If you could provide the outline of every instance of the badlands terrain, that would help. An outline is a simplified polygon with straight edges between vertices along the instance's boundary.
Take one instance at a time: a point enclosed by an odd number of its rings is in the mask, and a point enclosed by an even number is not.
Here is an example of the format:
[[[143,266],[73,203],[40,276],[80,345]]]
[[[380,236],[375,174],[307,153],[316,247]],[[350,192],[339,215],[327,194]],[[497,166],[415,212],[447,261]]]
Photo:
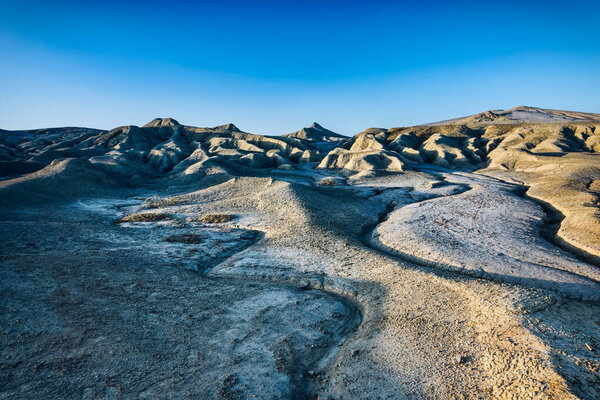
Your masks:
[[[210,128],[187,127],[170,118],[158,118],[141,127],[125,126],[107,131],[75,127],[0,132],[0,352],[0,399],[244,398],[397,399],[600,399],[600,114],[517,107],[419,126],[386,129],[372,128],[349,138],[314,124],[290,135],[268,136],[246,133],[231,124]]]

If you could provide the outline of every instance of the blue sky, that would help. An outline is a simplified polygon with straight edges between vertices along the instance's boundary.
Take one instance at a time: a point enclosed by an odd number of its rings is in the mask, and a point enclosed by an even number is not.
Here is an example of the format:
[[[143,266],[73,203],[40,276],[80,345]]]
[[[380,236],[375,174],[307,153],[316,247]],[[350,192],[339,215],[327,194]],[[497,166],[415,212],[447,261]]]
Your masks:
[[[352,134],[373,126],[388,127],[423,123],[471,114],[487,109],[506,108],[522,105],[595,112],[600,112],[600,1],[540,2],[462,2],[324,1],[120,2],[0,1],[0,110],[0,129],[23,129],[56,126],[85,126],[109,129],[122,124],[142,125],[156,116],[170,116],[188,125],[211,126],[232,122],[243,130],[257,133],[276,134],[291,132],[316,121],[339,133]]]

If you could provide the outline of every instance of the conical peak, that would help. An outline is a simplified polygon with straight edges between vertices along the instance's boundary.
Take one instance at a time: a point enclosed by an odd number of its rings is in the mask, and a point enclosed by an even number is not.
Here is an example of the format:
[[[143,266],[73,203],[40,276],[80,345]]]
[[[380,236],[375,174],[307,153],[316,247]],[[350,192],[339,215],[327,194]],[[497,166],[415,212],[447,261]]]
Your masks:
[[[143,126],[146,127],[151,127],[180,126],[179,122],[172,118],[156,118]]]

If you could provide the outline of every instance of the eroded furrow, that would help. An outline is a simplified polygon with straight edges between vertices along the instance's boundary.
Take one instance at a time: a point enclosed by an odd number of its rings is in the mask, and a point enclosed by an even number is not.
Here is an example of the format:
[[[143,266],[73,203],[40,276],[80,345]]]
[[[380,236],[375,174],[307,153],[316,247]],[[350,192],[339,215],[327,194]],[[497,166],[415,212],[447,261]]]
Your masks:
[[[370,247],[421,265],[456,271],[470,276],[481,277],[503,282],[515,283],[555,290],[568,296],[587,299],[597,299],[600,286],[600,270],[565,252],[540,237],[540,227],[544,227],[547,222],[547,214],[533,203],[522,197],[522,189],[496,179],[463,173],[446,175],[445,182],[468,184],[470,189],[453,194],[395,207],[388,206],[377,225],[371,227],[363,236],[363,242]]]

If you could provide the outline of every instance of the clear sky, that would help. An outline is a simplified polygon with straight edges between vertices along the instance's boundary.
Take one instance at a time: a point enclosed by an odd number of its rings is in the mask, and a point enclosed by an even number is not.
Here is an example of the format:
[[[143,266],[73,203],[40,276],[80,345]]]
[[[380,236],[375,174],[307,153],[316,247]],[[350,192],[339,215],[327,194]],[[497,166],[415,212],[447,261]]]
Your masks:
[[[212,126],[232,122],[245,131],[267,134],[289,133],[316,121],[337,132],[351,135],[368,127],[388,127],[418,124],[472,114],[480,111],[524,105],[600,113],[600,1],[479,2],[377,1],[212,1],[208,2],[162,1],[0,1],[0,129],[24,129],[57,126],[84,126],[108,129],[127,124],[142,125],[155,117],[170,116],[187,125]]]

